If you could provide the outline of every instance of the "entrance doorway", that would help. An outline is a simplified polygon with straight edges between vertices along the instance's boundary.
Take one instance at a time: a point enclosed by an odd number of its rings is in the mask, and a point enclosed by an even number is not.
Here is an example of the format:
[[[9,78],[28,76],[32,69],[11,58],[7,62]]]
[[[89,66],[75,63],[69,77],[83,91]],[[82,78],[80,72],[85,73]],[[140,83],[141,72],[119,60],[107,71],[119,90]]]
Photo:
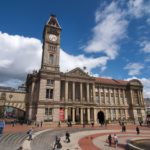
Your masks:
[[[105,122],[105,117],[103,112],[101,111],[99,111],[97,117],[100,124],[104,124]]]

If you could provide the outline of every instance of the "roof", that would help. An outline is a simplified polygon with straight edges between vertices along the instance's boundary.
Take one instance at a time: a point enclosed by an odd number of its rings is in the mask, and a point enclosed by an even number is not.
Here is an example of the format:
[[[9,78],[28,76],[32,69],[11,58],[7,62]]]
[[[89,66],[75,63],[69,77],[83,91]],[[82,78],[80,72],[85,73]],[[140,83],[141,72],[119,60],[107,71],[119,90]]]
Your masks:
[[[47,23],[48,24],[51,26],[61,29],[61,26],[60,26],[58,21],[55,15],[51,15]]]
[[[105,84],[119,85],[127,85],[129,81],[122,80],[118,80],[105,78],[96,77],[95,80],[97,82]]]

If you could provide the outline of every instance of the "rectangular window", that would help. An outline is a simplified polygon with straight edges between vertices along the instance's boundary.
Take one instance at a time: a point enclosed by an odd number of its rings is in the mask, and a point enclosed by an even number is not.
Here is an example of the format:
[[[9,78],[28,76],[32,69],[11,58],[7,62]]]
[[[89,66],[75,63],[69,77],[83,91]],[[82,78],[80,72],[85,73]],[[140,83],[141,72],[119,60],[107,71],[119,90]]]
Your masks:
[[[53,99],[53,89],[46,89],[46,98],[51,99]]]
[[[106,97],[109,97],[109,93],[106,93]]]
[[[101,93],[101,97],[104,97],[104,93],[102,91]]]
[[[141,114],[141,110],[139,109],[137,109],[137,114]]]
[[[54,80],[48,79],[47,80],[47,85],[53,85],[54,84]]]
[[[52,108],[45,108],[45,115],[52,115]]]
[[[48,108],[45,108],[45,115],[48,115]]]
[[[49,62],[51,65],[54,64],[54,55],[50,54],[49,57]]]

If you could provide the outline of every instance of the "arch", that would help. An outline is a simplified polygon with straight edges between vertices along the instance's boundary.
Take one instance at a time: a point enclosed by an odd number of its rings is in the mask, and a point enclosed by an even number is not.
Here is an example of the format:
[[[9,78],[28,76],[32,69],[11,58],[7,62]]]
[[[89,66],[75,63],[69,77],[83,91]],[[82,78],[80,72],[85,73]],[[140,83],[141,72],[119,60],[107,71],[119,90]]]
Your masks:
[[[24,121],[26,116],[26,112],[25,111],[12,106],[11,106],[4,105],[0,107],[0,117],[5,118],[7,120],[8,119],[9,120],[13,119],[17,119],[19,122]]]
[[[97,115],[97,118],[100,124],[104,124],[105,120],[105,116],[103,111],[99,111]]]
[[[128,84],[129,85],[139,86],[143,86],[141,82],[137,79],[133,79],[129,81]]]
[[[25,104],[26,103],[14,102],[8,102],[6,101],[4,105],[9,107],[13,107],[22,111],[26,111]]]

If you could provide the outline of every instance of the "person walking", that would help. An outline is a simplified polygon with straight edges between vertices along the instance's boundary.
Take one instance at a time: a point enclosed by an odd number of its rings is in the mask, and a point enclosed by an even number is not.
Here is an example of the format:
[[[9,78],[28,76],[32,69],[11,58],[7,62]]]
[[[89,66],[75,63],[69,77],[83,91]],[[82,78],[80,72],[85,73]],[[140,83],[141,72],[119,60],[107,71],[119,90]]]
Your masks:
[[[108,137],[109,146],[111,146],[112,142],[112,138],[110,133]]]
[[[41,121],[41,128],[43,125],[43,121]]]
[[[29,141],[32,140],[33,130],[33,128],[31,128],[28,132],[29,140],[28,138]]]
[[[70,135],[68,131],[66,133],[66,142],[69,143],[70,143]]]
[[[61,141],[60,143],[60,138],[56,136],[55,145],[54,143],[54,148],[52,149],[57,150],[61,150],[62,146]]]
[[[136,130],[137,134],[140,134],[140,130],[138,126],[137,125]]]
[[[124,125],[122,125],[122,132],[126,132],[126,126]]]
[[[116,134],[114,134],[114,140],[115,148],[117,148],[118,144],[118,138]]]

